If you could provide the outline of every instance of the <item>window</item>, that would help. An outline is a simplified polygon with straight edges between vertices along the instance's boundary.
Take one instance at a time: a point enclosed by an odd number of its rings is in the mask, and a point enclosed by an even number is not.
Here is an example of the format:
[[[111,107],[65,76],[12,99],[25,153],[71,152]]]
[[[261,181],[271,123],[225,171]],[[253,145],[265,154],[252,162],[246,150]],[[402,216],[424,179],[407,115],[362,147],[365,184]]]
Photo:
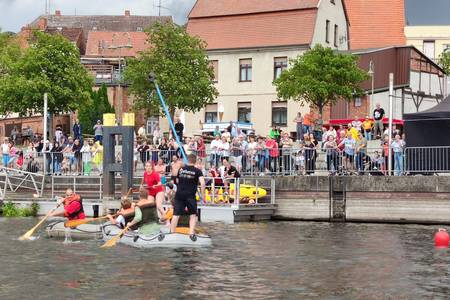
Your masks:
[[[338,47],[338,25],[335,25],[334,28],[334,46],[337,47]]]
[[[329,43],[329,37],[330,25],[330,21],[328,20],[326,20],[326,38],[325,36],[326,43]]]
[[[354,106],[357,107],[361,107],[362,105],[362,99],[360,97],[356,97],[354,100]]]
[[[272,126],[287,126],[287,103],[285,102],[273,102],[272,105]]]
[[[435,42],[434,40],[430,41],[432,40],[428,41],[424,41],[423,44],[423,51],[425,55],[429,58],[434,60],[435,58]]]
[[[238,122],[247,123],[251,123],[251,103],[249,102],[239,102],[238,105]]]
[[[281,74],[287,67],[287,57],[277,57],[275,58],[274,59],[274,80],[278,78]]]
[[[218,60],[211,60],[210,63],[210,65],[213,69],[214,73],[214,77],[213,81],[216,82],[218,82],[218,70],[219,66],[218,64]]]
[[[252,59],[241,59],[239,60],[240,70],[240,77],[239,81],[242,82],[248,82],[252,81]]]
[[[217,118],[218,112],[218,105],[216,104],[207,104],[205,108],[205,123],[215,123],[219,122],[217,121],[218,117]]]

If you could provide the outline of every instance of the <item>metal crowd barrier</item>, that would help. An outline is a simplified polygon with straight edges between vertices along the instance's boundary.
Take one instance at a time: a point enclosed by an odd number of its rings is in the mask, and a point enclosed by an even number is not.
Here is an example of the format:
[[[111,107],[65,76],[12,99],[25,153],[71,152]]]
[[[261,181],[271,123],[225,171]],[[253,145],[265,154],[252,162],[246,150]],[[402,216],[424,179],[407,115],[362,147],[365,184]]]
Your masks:
[[[186,151],[198,155],[198,166],[202,167],[206,175],[213,167],[218,172],[222,171],[223,159],[227,159],[244,176],[258,176],[267,175],[271,176],[316,175],[344,175],[349,174],[372,175],[388,175],[388,157],[381,146],[376,148],[368,148],[364,151],[356,152],[351,156],[340,150],[315,148],[281,148],[276,151],[267,149],[259,149],[243,151]],[[102,161],[95,161],[90,154],[87,160],[82,153],[78,158],[71,153],[57,152],[48,152],[46,153],[34,153],[30,158],[25,156],[21,171],[51,175],[90,176],[99,176],[102,172]],[[450,173],[450,147],[408,147],[400,154],[392,153],[392,175],[403,175],[419,173]],[[136,176],[142,176],[146,161],[155,164],[164,163],[166,175],[170,175],[172,162],[180,158],[179,152],[175,150],[150,150],[143,152],[135,151],[134,158],[135,172]],[[120,152],[116,160],[120,163]]]
[[[415,174],[420,173],[425,174],[429,174],[450,173],[450,146],[441,146],[439,147],[407,147],[404,152],[405,168],[405,172],[408,174]]]

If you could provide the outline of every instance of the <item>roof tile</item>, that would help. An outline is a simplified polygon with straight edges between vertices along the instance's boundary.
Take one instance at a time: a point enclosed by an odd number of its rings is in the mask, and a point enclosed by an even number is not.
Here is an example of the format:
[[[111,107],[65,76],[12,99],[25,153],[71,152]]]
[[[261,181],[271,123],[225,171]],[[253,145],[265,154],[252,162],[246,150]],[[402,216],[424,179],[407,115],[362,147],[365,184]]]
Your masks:
[[[350,27],[350,45],[351,49],[358,49],[373,48],[400,45],[406,45],[406,40],[404,30],[405,23],[404,0],[378,0],[374,1],[362,0],[346,0],[345,3],[349,19]]]
[[[303,9],[310,8],[317,8],[318,6],[319,0],[198,0],[190,13],[189,18],[209,17],[214,16],[236,15],[279,11]]]
[[[307,9],[294,11],[254,14],[242,16],[231,16],[196,19],[190,19],[187,26],[187,31],[192,35],[197,36],[204,40],[207,44],[207,49],[227,49],[261,47],[291,45],[303,45],[311,43],[314,31],[317,9]]]

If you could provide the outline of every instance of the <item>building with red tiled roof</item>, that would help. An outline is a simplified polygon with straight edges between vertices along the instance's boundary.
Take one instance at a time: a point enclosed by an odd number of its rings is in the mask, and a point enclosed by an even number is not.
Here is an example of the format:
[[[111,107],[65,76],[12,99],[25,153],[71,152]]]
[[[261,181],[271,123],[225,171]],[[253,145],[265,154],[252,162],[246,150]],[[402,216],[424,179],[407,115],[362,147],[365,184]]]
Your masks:
[[[132,15],[130,11],[127,9],[123,15],[110,16],[106,15],[65,15],[58,11],[51,15],[42,15],[35,19],[29,26],[33,28],[51,27],[52,28],[81,28],[83,31],[83,35],[84,43],[87,43],[89,32],[93,31],[104,32],[141,32],[146,28],[157,22],[165,23],[172,22],[172,17],[168,16],[140,16]],[[80,53],[84,56],[84,51]]]
[[[216,85],[219,93],[216,103],[207,106],[195,116],[187,114],[185,119],[187,135],[196,134],[198,120],[204,123],[211,123],[235,121],[245,123],[251,123],[257,134],[267,134],[272,126],[280,127],[285,131],[295,132],[295,125],[292,121],[299,112],[307,113],[310,108],[302,107],[296,102],[279,102],[273,82],[289,64],[289,60],[295,58],[314,46],[318,44],[341,50],[348,50],[348,25],[344,2],[339,0],[198,0],[188,16],[187,31],[193,36],[197,36],[206,42],[208,55],[214,68]]]
[[[351,49],[363,49],[406,45],[406,40],[404,31],[405,23],[405,7],[404,0],[378,0],[374,1],[364,0],[345,0],[350,26],[350,36],[349,45]]]
[[[132,100],[129,96],[126,85],[120,86],[122,71],[125,57],[131,57],[148,48],[147,37],[143,30],[157,22],[165,23],[172,22],[172,16],[134,16],[127,9],[124,14],[119,16],[91,15],[63,15],[60,10],[50,15],[41,15],[28,25],[24,26],[18,36],[21,46],[28,47],[28,43],[32,30],[37,30],[52,34],[60,34],[76,45],[80,51],[82,63],[93,77],[96,88],[105,83],[108,88],[108,97],[111,104],[113,104],[120,119],[121,113],[129,110],[132,105]],[[5,132],[2,126],[6,127],[20,119],[5,119],[0,123],[0,134]],[[41,117],[23,118],[20,122],[35,122]],[[64,120],[63,126],[69,128],[70,121],[68,116]],[[137,116],[138,120],[143,117]]]
[[[147,41],[148,35],[144,32],[116,32],[94,31],[89,31],[88,36],[85,57],[135,57],[140,52],[146,50],[149,46]]]

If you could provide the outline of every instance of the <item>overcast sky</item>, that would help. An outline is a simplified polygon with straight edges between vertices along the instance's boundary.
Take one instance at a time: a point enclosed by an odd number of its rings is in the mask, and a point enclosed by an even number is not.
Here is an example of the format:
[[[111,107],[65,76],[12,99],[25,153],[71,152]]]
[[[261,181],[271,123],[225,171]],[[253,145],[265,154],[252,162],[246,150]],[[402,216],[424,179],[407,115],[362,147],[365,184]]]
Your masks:
[[[409,25],[450,25],[450,0],[405,0],[406,12],[406,20]]]
[[[56,10],[60,10],[62,14],[71,15],[75,14],[80,15],[123,15],[125,10],[130,10],[131,14],[140,15],[158,15],[158,8],[159,0],[50,0],[50,11],[52,14]],[[46,0],[0,0],[0,28],[4,31],[11,31],[15,32],[19,31],[21,27],[31,22],[40,15],[45,13],[45,4]],[[161,15],[172,15],[177,23],[182,24],[186,21],[186,17],[196,0],[161,0],[162,6],[169,9],[161,9]]]

